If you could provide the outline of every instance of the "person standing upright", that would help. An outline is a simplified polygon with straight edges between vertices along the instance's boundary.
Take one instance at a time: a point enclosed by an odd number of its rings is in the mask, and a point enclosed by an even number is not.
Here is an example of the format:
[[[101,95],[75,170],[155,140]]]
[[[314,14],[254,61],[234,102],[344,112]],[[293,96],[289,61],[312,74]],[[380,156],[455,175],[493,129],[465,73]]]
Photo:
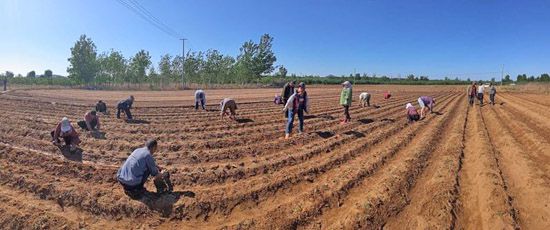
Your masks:
[[[482,83],[480,81],[479,84],[477,91],[477,96],[479,100],[480,104],[480,106],[483,106],[484,89],[484,87]]]
[[[299,128],[297,132],[302,133],[304,129],[304,112],[308,114],[308,99],[307,94],[303,85],[300,85],[297,90],[297,92],[292,95],[288,100],[284,107],[283,111],[288,113],[288,118],[286,127],[285,132],[285,139],[289,139],[292,131],[293,126],[294,118],[297,113],[299,121]]]
[[[349,113],[349,109],[351,105],[352,101],[352,86],[350,82],[349,81],[345,81],[342,85],[343,88],[341,92],[340,99],[340,105],[342,105],[344,109],[344,117],[341,123],[343,124],[348,123],[351,119],[351,117]]]
[[[471,82],[473,83],[467,88],[467,94],[469,101],[470,106],[473,106],[475,101],[477,89],[476,83],[475,82]]]
[[[495,101],[496,89],[495,85],[492,83],[491,82],[489,88],[490,103],[491,105],[495,105]]]

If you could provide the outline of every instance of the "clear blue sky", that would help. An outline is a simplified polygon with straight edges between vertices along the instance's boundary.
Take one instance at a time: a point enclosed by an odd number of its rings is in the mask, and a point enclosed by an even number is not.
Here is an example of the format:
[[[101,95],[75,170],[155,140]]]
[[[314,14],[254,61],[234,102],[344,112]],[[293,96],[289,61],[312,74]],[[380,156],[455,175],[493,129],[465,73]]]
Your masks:
[[[274,50],[278,59],[277,64],[284,64],[291,73],[324,75],[333,74],[338,75],[356,72],[381,75],[404,76],[410,73],[417,75],[424,74],[438,78],[448,74],[471,74],[458,76],[487,79],[501,74],[472,74],[490,72],[500,72],[501,65],[505,64],[505,71],[514,77],[519,73],[535,75],[550,71],[550,1],[473,0],[469,1],[449,0],[435,1],[381,1],[291,0],[277,1],[255,0],[181,0],[137,0],[155,16],[188,39],[186,49],[197,51],[212,48],[231,55],[236,55],[243,42],[250,39],[257,41],[264,32],[274,36]],[[71,47],[82,33],[92,38],[100,52],[112,49],[120,50],[127,58],[141,49],[149,51],[156,66],[160,56],[166,53],[174,55],[181,53],[181,42],[167,35],[148,23],[115,0],[0,0],[0,71],[8,70],[25,75],[29,70],[35,70],[40,74],[46,69],[52,69],[55,74],[65,75]]]

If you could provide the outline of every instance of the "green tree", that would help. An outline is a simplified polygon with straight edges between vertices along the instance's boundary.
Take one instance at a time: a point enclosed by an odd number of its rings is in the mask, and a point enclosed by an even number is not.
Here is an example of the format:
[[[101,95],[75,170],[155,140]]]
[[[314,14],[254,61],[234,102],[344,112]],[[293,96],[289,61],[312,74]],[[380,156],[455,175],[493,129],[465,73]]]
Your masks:
[[[508,75],[506,75],[503,80],[503,83],[507,83],[511,82],[511,77]]]
[[[105,60],[104,66],[104,70],[111,80],[112,83],[117,83],[121,84],[126,80],[128,66],[127,65],[127,61],[124,57],[121,52],[113,50],[111,50],[111,51]]]
[[[147,81],[146,77],[146,70],[150,67],[151,63],[151,58],[148,52],[144,50],[140,50],[131,60],[129,66],[130,73],[131,77],[131,82],[136,83],[142,83],[146,81]]]
[[[36,72],[33,70],[27,73],[27,78],[35,78],[36,76]]]
[[[95,45],[91,38],[87,38],[86,35],[81,35],[79,39],[71,49],[71,56],[68,60],[70,64],[67,70],[70,79],[78,83],[83,83],[87,84],[92,82],[96,76],[98,70],[96,46]]]
[[[280,66],[279,67],[279,75],[283,78],[285,78],[288,72],[286,68],[282,65]]]
[[[163,88],[165,83],[170,79],[172,78],[171,75],[172,75],[171,64],[171,59],[172,59],[171,55],[167,54],[166,54],[162,56],[159,62],[158,68],[160,72],[159,79],[161,88]]]
[[[52,71],[48,69],[49,70],[45,70],[44,75],[46,78],[52,78],[53,76],[53,72]]]
[[[9,79],[9,78],[13,78],[14,77],[14,73],[10,71],[6,71],[4,76]]]
[[[546,74],[542,74],[540,77],[540,81],[543,82],[550,82],[550,75],[545,73]]]

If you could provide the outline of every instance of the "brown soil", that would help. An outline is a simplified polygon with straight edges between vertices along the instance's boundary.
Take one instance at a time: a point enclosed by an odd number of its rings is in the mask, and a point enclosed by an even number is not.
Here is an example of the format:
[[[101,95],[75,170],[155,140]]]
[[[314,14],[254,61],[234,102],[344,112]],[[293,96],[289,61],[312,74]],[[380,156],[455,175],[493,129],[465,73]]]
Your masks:
[[[164,229],[381,229],[550,229],[550,140],[550,105],[547,94],[497,93],[497,106],[469,107],[462,87],[430,86],[359,86],[354,88],[354,103],[351,109],[352,123],[340,124],[342,109],[338,104],[340,87],[336,86],[309,86],[311,112],[306,116],[304,133],[283,141],[285,121],[280,106],[272,103],[273,97],[280,89],[208,90],[208,111],[194,111],[192,91],[149,92],[141,91],[16,90],[0,95],[0,229],[103,229],[120,228],[143,229],[155,228]],[[149,193],[141,200],[131,200],[123,192],[115,177],[117,169],[133,150],[152,136],[160,140],[160,150],[155,156],[157,164],[170,171],[176,192],[162,195]],[[102,136],[95,137],[81,132],[81,151],[73,154],[51,145],[49,133],[61,117],[66,116],[76,122],[99,98],[108,102],[111,114],[102,117]],[[420,95],[431,95],[437,98],[436,112],[413,124],[407,124],[404,107],[407,102],[415,104]],[[115,118],[114,104],[131,93],[137,98],[132,112],[141,123],[126,123]],[[224,96],[237,99],[240,122],[220,121],[218,103]],[[361,91],[373,93],[372,107],[361,108],[357,99]],[[391,89],[393,96],[390,100],[384,100],[381,93]],[[155,191],[153,183],[147,183],[148,191]]]

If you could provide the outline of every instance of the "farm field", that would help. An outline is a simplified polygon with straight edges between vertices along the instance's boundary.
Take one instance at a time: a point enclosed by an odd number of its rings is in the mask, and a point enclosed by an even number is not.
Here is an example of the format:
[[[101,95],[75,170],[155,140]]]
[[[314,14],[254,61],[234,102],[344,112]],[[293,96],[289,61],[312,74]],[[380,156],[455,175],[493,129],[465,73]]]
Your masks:
[[[340,86],[307,86],[311,110],[305,120],[305,133],[283,140],[285,121],[281,106],[273,103],[274,95],[280,93],[280,89],[231,89],[207,90],[208,111],[194,111],[192,90],[163,92],[135,91],[35,90],[16,90],[0,94],[0,223],[0,229],[109,229],[113,228],[150,229],[461,229],[550,229],[550,95],[530,93],[497,93],[497,106],[469,107],[465,94],[466,86],[379,86],[361,85],[353,87],[354,101],[350,110],[353,122],[340,124],[342,109],[338,104]],[[127,197],[116,180],[116,171],[130,153],[152,136],[159,140],[160,149],[154,156],[158,165],[170,171],[175,192],[159,196],[151,193],[141,200],[133,200]],[[50,132],[64,115],[75,124],[100,98],[108,103],[111,115],[101,116],[102,135],[96,137],[80,132],[82,151],[72,154],[51,144]],[[435,96],[437,102],[434,113],[414,124],[407,124],[404,105],[409,102],[418,107],[417,98],[423,95]],[[131,93],[136,99],[132,112],[138,123],[126,123],[115,118],[115,101],[127,98]],[[235,98],[238,105],[238,122],[221,121],[219,117],[219,101],[225,97]],[[360,108],[358,97],[363,90],[372,93],[371,107]],[[384,101],[382,93],[389,88],[393,98]],[[154,184],[150,181],[146,185],[149,191],[155,192]]]

